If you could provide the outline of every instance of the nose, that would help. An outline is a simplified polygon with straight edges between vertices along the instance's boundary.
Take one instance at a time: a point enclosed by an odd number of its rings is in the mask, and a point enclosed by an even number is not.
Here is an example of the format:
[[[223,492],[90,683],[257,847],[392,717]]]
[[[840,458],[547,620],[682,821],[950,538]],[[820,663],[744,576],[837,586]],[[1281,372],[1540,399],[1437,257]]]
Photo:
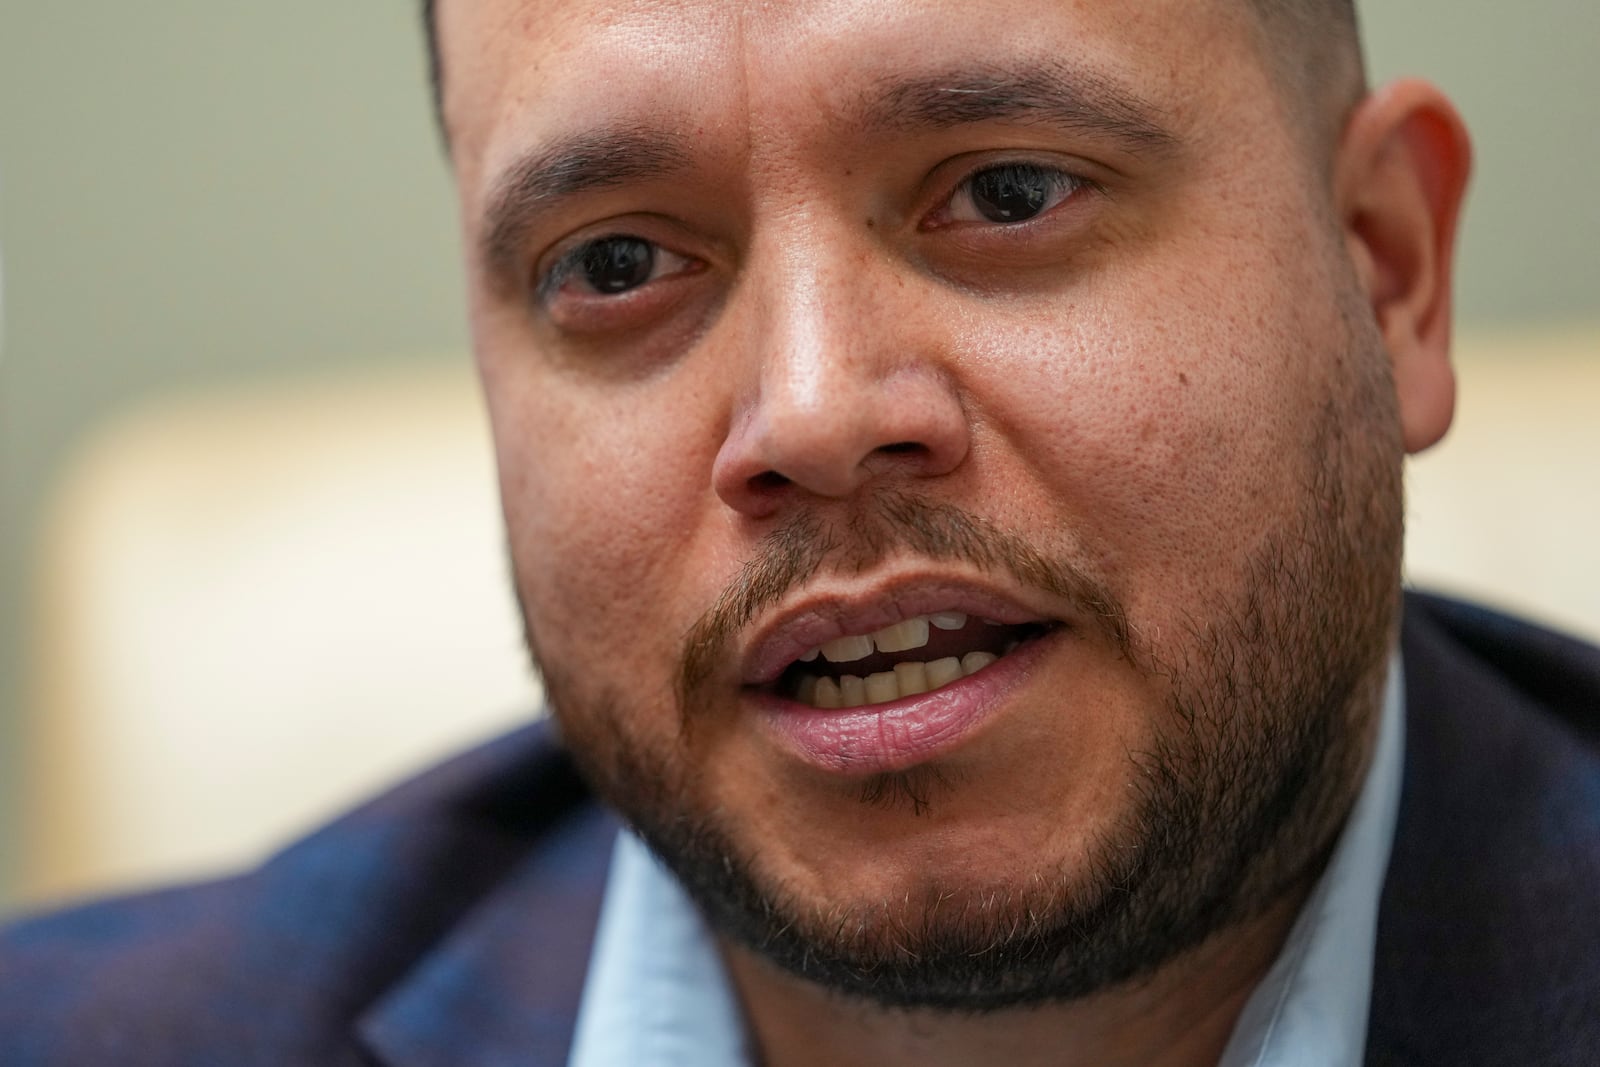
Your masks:
[[[892,277],[893,266],[880,257],[856,256],[852,263],[819,268],[816,258],[800,263],[792,253],[763,273],[749,272],[744,283],[754,309],[742,334],[754,368],[752,388],[744,390],[714,464],[715,491],[730,508],[755,519],[769,516],[797,498],[845,499],[872,485],[938,477],[954,471],[966,457],[970,442],[969,420],[938,323],[916,283]]]

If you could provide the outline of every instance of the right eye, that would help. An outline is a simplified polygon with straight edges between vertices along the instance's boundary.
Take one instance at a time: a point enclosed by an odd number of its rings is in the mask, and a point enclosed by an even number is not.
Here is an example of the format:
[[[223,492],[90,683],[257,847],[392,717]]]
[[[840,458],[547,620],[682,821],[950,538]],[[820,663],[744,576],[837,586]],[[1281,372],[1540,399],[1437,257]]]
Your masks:
[[[667,250],[654,243],[633,235],[610,235],[582,243],[565,254],[550,271],[540,288],[548,300],[566,292],[579,297],[619,297],[655,280],[692,269],[695,261]]]

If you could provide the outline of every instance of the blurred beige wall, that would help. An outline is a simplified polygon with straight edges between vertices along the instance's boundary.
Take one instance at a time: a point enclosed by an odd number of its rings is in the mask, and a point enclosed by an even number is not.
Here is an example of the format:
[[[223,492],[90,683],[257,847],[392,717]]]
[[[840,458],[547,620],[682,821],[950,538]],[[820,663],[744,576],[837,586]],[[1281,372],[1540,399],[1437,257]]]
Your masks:
[[[450,187],[431,124],[413,3],[402,0],[276,0],[252,5],[183,0],[4,1],[0,6],[0,249],[4,255],[5,318],[0,363],[0,524],[0,901],[5,898],[18,819],[17,743],[29,641],[19,617],[29,589],[28,553],[45,493],[87,428],[145,397],[180,387],[290,377],[380,360],[458,359],[465,346]]]
[[[430,126],[414,7],[408,0],[284,0],[247,6],[192,0],[11,2],[0,13],[0,245],[5,265],[4,337],[0,355],[0,525],[0,786],[14,782],[28,640],[20,616],[28,591],[28,552],[46,489],[88,427],[140,398],[184,385],[285,377],[376,361],[457,358],[464,345],[449,186]],[[1455,96],[1479,139],[1479,168],[1464,239],[1458,316],[1468,330],[1595,318],[1600,268],[1600,67],[1600,5],[1593,0],[1408,0],[1363,4],[1372,68],[1380,79],[1405,71],[1431,76]],[[5,896],[9,830],[0,824],[0,902]],[[17,799],[0,793],[0,816],[16,824]]]

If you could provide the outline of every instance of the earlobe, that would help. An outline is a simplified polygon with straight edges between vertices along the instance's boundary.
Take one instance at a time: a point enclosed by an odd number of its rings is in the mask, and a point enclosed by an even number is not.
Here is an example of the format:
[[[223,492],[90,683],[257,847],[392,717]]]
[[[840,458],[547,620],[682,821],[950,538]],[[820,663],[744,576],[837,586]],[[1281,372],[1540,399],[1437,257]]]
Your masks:
[[[1352,261],[1390,356],[1398,396],[1406,450],[1415,453],[1437,442],[1448,429],[1454,411],[1454,377],[1450,362],[1453,258],[1457,226],[1471,165],[1470,140],[1460,116],[1440,91],[1427,83],[1406,79],[1371,94],[1354,110],[1341,140],[1336,171],[1336,195]]]

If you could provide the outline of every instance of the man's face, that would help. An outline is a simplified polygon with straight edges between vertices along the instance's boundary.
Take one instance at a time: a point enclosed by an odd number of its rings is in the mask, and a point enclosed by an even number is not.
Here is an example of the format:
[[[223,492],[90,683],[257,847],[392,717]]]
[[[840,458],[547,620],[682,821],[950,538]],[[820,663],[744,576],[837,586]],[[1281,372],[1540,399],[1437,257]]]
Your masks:
[[[1322,856],[1360,768],[1392,627],[1398,582],[1398,431],[1385,360],[1343,254],[1323,171],[1262,64],[1245,3],[983,0],[977,3],[481,2],[442,5],[446,105],[464,212],[475,344],[493,425],[519,597],[564,735],[596,784],[664,853],[725,933],[816,979],[891,1002],[980,1006],[1083,993],[1149,968],[1302,882]]]

